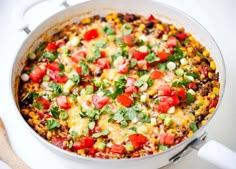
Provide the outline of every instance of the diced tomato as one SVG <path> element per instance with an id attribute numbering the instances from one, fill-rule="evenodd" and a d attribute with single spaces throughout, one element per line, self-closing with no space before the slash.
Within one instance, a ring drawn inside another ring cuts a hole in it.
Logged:
<path id="1" fill-rule="evenodd" d="M 60 39 L 56 41 L 56 45 L 57 47 L 61 47 L 65 45 L 65 40 L 64 39 Z"/>
<path id="2" fill-rule="evenodd" d="M 160 85 L 158 89 L 158 95 L 161 96 L 170 96 L 172 91 L 170 86 L 166 84 L 162 84 L 164 85 Z"/>
<path id="3" fill-rule="evenodd" d="M 90 137 L 83 137 L 81 141 L 81 145 L 82 144 L 84 148 L 89 148 L 93 146 L 94 144 L 94 138 Z"/>
<path id="4" fill-rule="evenodd" d="M 82 68 L 79 66 L 75 68 L 76 72 L 80 75 L 82 75 Z"/>
<path id="5" fill-rule="evenodd" d="M 129 134 L 129 139 L 133 145 L 135 149 L 138 149 L 142 147 L 144 143 L 146 143 L 148 140 L 144 135 L 140 134 L 131 134 L 130 136 Z"/>
<path id="6" fill-rule="evenodd" d="M 46 69 L 41 68 L 38 66 L 37 68 L 36 66 L 33 70 L 29 75 L 29 76 L 32 81 L 37 83 L 41 81 L 42 77 L 46 74 Z"/>
<path id="7" fill-rule="evenodd" d="M 93 147 L 92 146 L 89 150 L 88 155 L 92 156 L 96 153 L 96 149 Z"/>
<path id="8" fill-rule="evenodd" d="M 125 147 L 123 145 L 113 144 L 112 149 L 111 147 L 111 152 L 119 154 L 123 154 L 125 150 Z"/>
<path id="9" fill-rule="evenodd" d="M 133 153 L 132 154 L 132 158 L 135 158 L 140 157 L 140 153 L 141 152 L 137 151 Z"/>
<path id="10" fill-rule="evenodd" d="M 53 63 L 49 63 L 46 67 L 46 68 L 51 70 L 54 71 L 60 71 L 59 63 L 57 62 L 51 62 Z"/>
<path id="11" fill-rule="evenodd" d="M 148 52 L 144 52 L 136 51 L 137 50 L 133 51 L 132 58 L 136 59 L 137 60 L 144 60 L 145 58 L 148 54 Z"/>
<path id="12" fill-rule="evenodd" d="M 208 70 L 209 72 L 208 67 L 204 67 L 201 69 L 201 73 L 206 77 L 208 76 Z"/>
<path id="13" fill-rule="evenodd" d="M 65 137 L 57 136 L 53 136 L 51 142 L 52 144 L 61 148 L 65 148 L 65 147 L 63 143 L 63 142 L 67 140 L 67 138 Z"/>
<path id="14" fill-rule="evenodd" d="M 126 45 L 130 47 L 134 46 L 134 42 L 135 36 L 132 34 L 127 35 L 123 36 L 122 40 Z"/>
<path id="15" fill-rule="evenodd" d="M 169 55 L 170 55 L 170 54 L 164 51 L 157 53 L 157 55 L 160 59 L 159 62 L 163 62 L 167 60 Z"/>
<path id="16" fill-rule="evenodd" d="M 171 96 L 172 101 L 171 99 L 170 104 L 172 106 L 177 106 L 180 102 L 180 101 L 177 95 L 175 95 Z"/>
<path id="17" fill-rule="evenodd" d="M 133 100 L 128 96 L 124 94 L 122 94 L 117 97 L 117 101 L 121 104 L 126 107 L 130 107 L 133 103 Z"/>
<path id="18" fill-rule="evenodd" d="M 51 71 L 49 72 L 49 76 L 54 82 L 61 83 L 66 83 L 68 79 L 66 75 L 60 75 L 60 72 L 58 71 Z"/>
<path id="19" fill-rule="evenodd" d="M 170 36 L 167 41 L 167 46 L 170 47 L 175 47 L 177 44 L 177 40 L 174 36 Z"/>
<path id="20" fill-rule="evenodd" d="M 182 41 L 186 39 L 187 38 L 187 34 L 183 32 L 179 33 L 175 36 L 181 41 Z"/>
<path id="21" fill-rule="evenodd" d="M 176 145 L 180 143 L 184 140 L 184 136 L 180 137 L 179 137 L 175 139 L 175 143 L 174 144 Z"/>
<path id="22" fill-rule="evenodd" d="M 158 102 L 160 103 L 156 106 L 156 110 L 161 113 L 166 113 L 171 106 L 169 102 L 161 101 Z"/>
<path id="23" fill-rule="evenodd" d="M 48 43 L 46 48 L 48 52 L 55 51 L 57 48 L 57 46 L 55 42 L 52 42 Z"/>
<path id="24" fill-rule="evenodd" d="M 128 64 L 129 63 L 125 60 L 123 64 L 119 64 L 118 67 L 118 72 L 122 74 L 124 74 L 128 73 L 129 69 Z"/>
<path id="25" fill-rule="evenodd" d="M 73 146 L 72 147 L 73 150 L 76 151 L 84 148 L 81 142 L 74 142 Z"/>
<path id="26" fill-rule="evenodd" d="M 96 95 L 93 95 L 92 97 L 92 101 L 95 107 L 99 109 L 101 109 L 109 102 L 109 98 L 105 96 L 104 97 Z"/>
<path id="27" fill-rule="evenodd" d="M 92 129 L 89 129 L 89 134 L 91 135 L 95 133 L 101 132 L 100 128 L 98 127 L 100 126 L 96 126 Z"/>
<path id="28" fill-rule="evenodd" d="M 146 20 L 151 21 L 155 20 L 155 17 L 151 14 L 148 18 L 148 19 Z"/>
<path id="29" fill-rule="evenodd" d="M 216 99 L 210 100 L 209 105 L 209 110 L 211 108 L 215 108 L 217 106 L 219 99 L 219 97 L 214 98 Z"/>
<path id="30" fill-rule="evenodd" d="M 132 77 L 128 77 L 126 83 L 126 87 L 134 86 L 134 82 L 138 79 Z"/>
<path id="31" fill-rule="evenodd" d="M 176 96 L 179 96 L 183 102 L 186 98 L 186 93 L 185 89 L 181 88 L 182 89 L 178 89 L 176 94 L 178 95 Z"/>
<path id="32" fill-rule="evenodd" d="M 163 77 L 163 72 L 162 72 L 158 70 L 154 70 L 153 73 L 152 71 L 150 76 L 152 80 L 159 79 Z"/>
<path id="33" fill-rule="evenodd" d="M 106 58 L 101 58 L 97 60 L 98 67 L 102 70 L 105 69 L 109 69 L 110 67 L 109 60 Z"/>
<path id="34" fill-rule="evenodd" d="M 160 136 L 160 143 L 166 145 L 173 145 L 174 143 L 174 141 L 175 135 L 171 133 L 162 133 Z"/>
<path id="35" fill-rule="evenodd" d="M 137 63 L 139 70 L 147 70 L 148 68 L 148 62 L 145 60 L 139 60 Z"/>
<path id="36" fill-rule="evenodd" d="M 197 89 L 196 83 L 194 82 L 190 82 L 188 86 L 189 89 L 193 89 L 193 90 Z"/>
<path id="37" fill-rule="evenodd" d="M 107 56 L 105 51 L 100 51 L 101 58 L 106 58 L 106 56 Z"/>
<path id="38" fill-rule="evenodd" d="M 51 103 L 51 102 L 47 100 L 42 97 L 39 97 L 36 101 L 37 103 L 41 103 L 44 108 L 44 109 L 48 109 L 50 107 Z"/>
<path id="39" fill-rule="evenodd" d="M 86 54 L 87 56 L 86 52 L 82 51 L 78 51 L 74 53 L 73 53 L 71 57 L 71 60 L 76 63 L 79 63 L 80 60 L 86 58 Z"/>
<path id="40" fill-rule="evenodd" d="M 127 79 L 125 93 L 130 94 L 134 93 L 138 93 L 138 87 L 135 86 L 134 83 L 136 80 L 136 79 L 132 77 L 128 77 Z"/>
<path id="41" fill-rule="evenodd" d="M 53 116 L 47 112 L 42 110 L 38 110 L 37 113 L 40 118 L 41 119 L 45 119 L 50 118 Z"/>
<path id="42" fill-rule="evenodd" d="M 56 99 L 57 104 L 60 108 L 65 109 L 67 109 L 71 107 L 68 101 L 66 96 L 57 96 Z"/>
<path id="43" fill-rule="evenodd" d="M 99 35 L 98 30 L 96 29 L 90 29 L 92 30 L 88 30 L 84 35 L 84 40 L 89 41 L 93 39 L 96 39 Z"/>

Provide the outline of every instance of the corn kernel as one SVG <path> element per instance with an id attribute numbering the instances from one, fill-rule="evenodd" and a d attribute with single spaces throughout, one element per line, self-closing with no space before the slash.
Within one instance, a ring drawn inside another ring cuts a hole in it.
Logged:
<path id="1" fill-rule="evenodd" d="M 187 126 L 187 120 L 185 119 L 182 120 L 182 125 L 185 126 Z"/>
<path id="2" fill-rule="evenodd" d="M 203 96 L 199 95 L 198 94 L 197 99 L 199 102 L 203 102 Z"/>
<path id="3" fill-rule="evenodd" d="M 157 28 L 161 31 L 165 30 L 164 29 L 163 25 L 159 24 L 157 24 Z"/>
<path id="4" fill-rule="evenodd" d="M 106 16 L 106 20 L 108 21 L 112 21 L 113 18 L 111 14 L 110 14 Z"/>
<path id="5" fill-rule="evenodd" d="M 195 56 L 193 59 L 194 61 L 199 62 L 200 62 L 201 58 L 199 56 Z"/>
<path id="6" fill-rule="evenodd" d="M 191 130 L 190 130 L 188 134 L 188 137 L 192 137 L 193 133 Z"/>
<path id="7" fill-rule="evenodd" d="M 139 30 L 142 31 L 145 29 L 145 25 L 144 24 L 140 24 L 139 26 Z"/>
<path id="8" fill-rule="evenodd" d="M 209 113 L 212 114 L 215 110 L 214 106 L 213 108 L 209 109 Z"/>
<path id="9" fill-rule="evenodd" d="M 29 115 L 32 119 L 35 115 L 35 114 L 32 110 L 29 114 Z"/>
<path id="10" fill-rule="evenodd" d="M 213 77 L 213 74 L 210 72 L 209 71 L 208 76 L 210 79 Z"/>
<path id="11" fill-rule="evenodd" d="M 195 110 L 195 115 L 198 116 L 201 114 L 201 110 L 197 110 L 196 112 Z"/>
<path id="12" fill-rule="evenodd" d="M 117 23 L 116 26 L 117 28 L 121 28 L 122 26 L 122 24 L 121 23 Z"/>
<path id="13" fill-rule="evenodd" d="M 215 99 L 215 96 L 217 96 L 213 93 L 209 93 L 208 96 L 210 99 Z"/>
<path id="14" fill-rule="evenodd" d="M 33 125 L 33 123 L 32 119 L 28 119 L 28 123 L 31 125 Z"/>
<path id="15" fill-rule="evenodd" d="M 188 47 L 187 50 L 188 53 L 190 53 L 194 50 L 193 49 L 192 47 Z"/>
<path id="16" fill-rule="evenodd" d="M 219 88 L 215 87 L 213 88 L 213 92 L 215 95 L 219 95 Z"/>
<path id="17" fill-rule="evenodd" d="M 111 14 L 112 19 L 115 19 L 119 16 L 115 13 Z"/>
<path id="18" fill-rule="evenodd" d="M 172 30 L 175 30 L 175 27 L 172 25 L 168 27 Z"/>
<path id="19" fill-rule="evenodd" d="M 203 80 L 205 77 L 202 73 L 200 76 L 200 80 Z"/>
<path id="20" fill-rule="evenodd" d="M 216 69 L 216 65 L 214 61 L 210 62 L 210 67 L 213 71 L 214 70 Z"/>
<path id="21" fill-rule="evenodd" d="M 86 24 L 90 24 L 92 20 L 90 19 L 92 18 L 85 18 L 81 20 L 81 23 L 85 25 Z"/>
<path id="22" fill-rule="evenodd" d="M 203 125 L 205 125 L 207 121 L 205 120 L 204 120 L 200 123 Z"/>
<path id="23" fill-rule="evenodd" d="M 209 100 L 205 99 L 203 103 L 205 105 L 203 106 L 208 106 L 209 104 Z"/>
<path id="24" fill-rule="evenodd" d="M 121 19 L 117 18 L 113 20 L 117 23 L 121 22 L 120 21 L 120 20 Z"/>
<path id="25" fill-rule="evenodd" d="M 202 55 L 206 57 L 209 56 L 209 51 L 208 50 L 204 50 L 202 54 L 204 54 Z"/>
<path id="26" fill-rule="evenodd" d="M 176 133 L 176 129 L 170 129 L 166 132 L 169 133 Z"/>

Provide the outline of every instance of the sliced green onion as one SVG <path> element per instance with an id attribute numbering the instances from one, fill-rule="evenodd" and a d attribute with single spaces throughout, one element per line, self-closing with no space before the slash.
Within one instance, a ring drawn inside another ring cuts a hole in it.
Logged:
<path id="1" fill-rule="evenodd" d="M 70 91 L 75 84 L 72 80 L 69 79 L 65 84 L 63 88 L 63 92 L 66 93 L 70 93 Z"/>
<path id="2" fill-rule="evenodd" d="M 86 95 L 86 91 L 83 87 L 83 89 L 81 89 L 80 94 L 81 96 Z"/>
<path id="3" fill-rule="evenodd" d="M 50 77 L 46 75 L 43 77 L 43 81 L 46 82 L 48 82 L 50 79 Z"/>
<path id="4" fill-rule="evenodd" d="M 36 59 L 36 57 L 35 53 L 29 53 L 28 57 L 31 61 L 32 60 Z"/>
<path id="5" fill-rule="evenodd" d="M 189 89 L 187 92 L 188 93 L 192 94 L 190 95 L 195 95 L 196 93 L 193 89 Z"/>
<path id="6" fill-rule="evenodd" d="M 106 145 L 105 143 L 101 142 L 97 144 L 97 147 L 98 149 L 103 151 L 105 149 Z"/>
<path id="7" fill-rule="evenodd" d="M 163 42 L 164 41 L 167 41 L 168 37 L 168 35 L 164 34 L 162 37 Z"/>
<path id="8" fill-rule="evenodd" d="M 165 114 L 159 114 L 158 118 L 159 117 L 162 121 L 163 120 L 165 119 L 167 115 Z"/>
<path id="9" fill-rule="evenodd" d="M 164 125 L 168 127 L 173 123 L 173 119 L 169 118 L 171 117 L 166 117 L 164 121 Z"/>
<path id="10" fill-rule="evenodd" d="M 159 149 L 163 151 L 169 150 L 168 149 L 168 147 L 164 145 L 160 144 L 159 145 Z"/>
<path id="11" fill-rule="evenodd" d="M 183 76 L 184 72 L 184 70 L 180 68 L 175 71 L 175 72 L 177 76 Z"/>
<path id="12" fill-rule="evenodd" d="M 116 38 L 115 35 L 109 35 L 108 38 L 109 41 L 115 41 Z"/>
<path id="13" fill-rule="evenodd" d="M 66 46 L 62 46 L 61 49 L 62 53 L 67 54 L 69 50 L 68 49 Z"/>
<path id="14" fill-rule="evenodd" d="M 156 118 L 151 118 L 151 125 L 155 126 L 157 123 Z"/>
<path id="15" fill-rule="evenodd" d="M 65 71 L 66 73 L 70 73 L 72 71 L 72 67 L 70 66 L 65 66 Z"/>
<path id="16" fill-rule="evenodd" d="M 68 113 L 65 111 L 61 111 L 59 115 L 59 118 L 63 120 L 66 120 L 68 117 Z"/>
<path id="17" fill-rule="evenodd" d="M 140 100 L 142 103 L 145 103 L 147 99 L 147 96 L 145 95 L 141 95 Z"/>
<path id="18" fill-rule="evenodd" d="M 129 143 L 125 145 L 126 151 L 133 151 L 134 150 L 134 146 L 130 143 Z"/>
<path id="19" fill-rule="evenodd" d="M 92 94 L 94 91 L 94 89 L 92 85 L 87 85 L 85 89 L 87 95 L 88 94 Z"/>

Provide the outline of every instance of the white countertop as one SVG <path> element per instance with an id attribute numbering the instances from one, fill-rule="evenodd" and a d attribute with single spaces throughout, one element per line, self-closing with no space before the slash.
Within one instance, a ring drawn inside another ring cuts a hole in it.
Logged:
<path id="1" fill-rule="evenodd" d="M 219 46 L 223 54 L 226 64 L 227 79 L 225 95 L 218 111 L 215 117 L 209 125 L 208 129 L 208 138 L 219 141 L 233 150 L 236 151 L 236 108 L 235 104 L 236 84 L 236 57 L 235 53 L 236 45 L 235 41 L 236 35 L 236 1 L 232 0 L 187 0 L 160 0 L 175 7 L 187 13 L 201 23 L 211 34 L 215 39 Z M 33 169 L 65 169 L 80 168 L 79 166 L 71 167 L 70 162 L 57 156 L 40 143 L 31 134 L 15 117 L 14 108 L 10 99 L 11 95 L 10 90 L 10 75 L 12 63 L 16 54 L 16 52 L 20 45 L 27 36 L 22 32 L 17 32 L 12 23 L 11 14 L 14 8 L 20 5 L 18 3 L 30 2 L 26 0 L 22 1 L 12 0 L 0 0 L 0 59 L 1 57 L 0 66 L 1 77 L 0 88 L 0 105 L 1 109 L 0 114 L 6 126 L 12 146 L 17 154 Z M 217 168 L 212 165 L 198 158 L 196 152 L 192 152 L 176 164 L 164 168 L 169 169 L 180 169 L 184 168 L 199 169 L 212 169 Z M 34 11 L 30 11 L 28 18 L 31 18 L 31 21 L 35 26 L 39 19 L 47 17 L 52 11 L 49 4 L 45 3 L 45 7 L 41 6 L 35 8 Z M 0 169 L 7 169 L 8 167 L 0 161 Z M 69 3 L 73 4 L 81 1 L 77 0 L 69 1 Z M 58 10 L 54 8 L 53 10 Z"/>

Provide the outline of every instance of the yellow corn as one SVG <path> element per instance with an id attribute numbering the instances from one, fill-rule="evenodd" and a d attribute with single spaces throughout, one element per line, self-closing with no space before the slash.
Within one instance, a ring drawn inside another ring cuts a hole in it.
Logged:
<path id="1" fill-rule="evenodd" d="M 217 95 L 219 95 L 219 88 L 215 87 L 213 89 L 213 93 Z"/>
<path id="2" fill-rule="evenodd" d="M 215 96 L 217 96 L 213 93 L 209 93 L 208 96 L 210 99 L 215 99 Z"/>
<path id="3" fill-rule="evenodd" d="M 197 110 L 196 112 L 195 110 L 195 115 L 197 116 L 201 114 L 201 110 Z"/>
<path id="4" fill-rule="evenodd" d="M 216 65 L 214 61 L 211 61 L 210 63 L 210 67 L 213 71 L 214 70 L 216 69 Z"/>
<path id="5" fill-rule="evenodd" d="M 170 129 L 166 132 L 169 133 L 176 133 L 176 129 Z"/>
<path id="6" fill-rule="evenodd" d="M 193 133 L 191 130 L 190 130 L 188 134 L 188 137 L 192 137 Z"/>
<path id="7" fill-rule="evenodd" d="M 122 24 L 121 23 L 117 23 L 116 26 L 117 28 L 121 28 L 122 26 Z"/>
<path id="8" fill-rule="evenodd" d="M 204 120 L 200 123 L 203 125 L 205 125 L 207 121 L 205 120 Z"/>
<path id="9" fill-rule="evenodd" d="M 168 27 L 172 30 L 175 30 L 175 27 L 172 25 Z"/>
<path id="10" fill-rule="evenodd" d="M 189 125 L 188 124 L 186 119 L 183 119 L 182 121 L 182 125 L 185 126 Z"/>
<path id="11" fill-rule="evenodd" d="M 118 17 L 117 13 L 112 13 L 114 14 L 111 14 L 112 19 L 116 19 Z"/>
<path id="12" fill-rule="evenodd" d="M 215 108 L 211 108 L 210 110 L 209 108 L 209 113 L 212 114 L 215 110 Z"/>
<path id="13" fill-rule="evenodd" d="M 33 123 L 32 119 L 28 119 L 28 122 L 32 127 Z"/>
<path id="14" fill-rule="evenodd" d="M 106 20 L 108 21 L 112 21 L 113 17 L 112 18 L 112 14 L 110 14 L 106 16 Z"/>
<path id="15" fill-rule="evenodd" d="M 121 22 L 120 21 L 120 20 L 121 19 L 117 18 L 113 20 L 117 23 Z"/>
<path id="16" fill-rule="evenodd" d="M 162 31 L 164 30 L 164 28 L 162 24 L 157 24 L 157 28 Z"/>
<path id="17" fill-rule="evenodd" d="M 139 26 L 139 30 L 142 31 L 145 29 L 145 25 L 144 24 L 140 24 Z"/>
<path id="18" fill-rule="evenodd" d="M 194 61 L 199 62 L 200 62 L 201 58 L 199 56 L 195 56 L 193 59 Z M 196 66 L 195 68 L 197 69 Z"/>
<path id="19" fill-rule="evenodd" d="M 90 24 L 92 20 L 90 19 L 92 18 L 85 18 L 81 20 L 81 23 L 85 25 L 86 24 Z"/>
<path id="20" fill-rule="evenodd" d="M 206 99 L 204 99 L 204 103 L 203 101 L 204 106 L 208 106 L 209 105 L 209 101 Z"/>
<path id="21" fill-rule="evenodd" d="M 211 79 L 213 75 L 210 71 L 208 74 L 209 79 L 210 78 Z"/>
<path id="22" fill-rule="evenodd" d="M 196 97 L 199 102 L 203 102 L 203 96 L 199 95 Z"/>
<path id="23" fill-rule="evenodd" d="M 77 151 L 79 153 L 77 154 L 84 155 L 85 155 L 85 150 L 83 149 L 81 149 Z"/>
<path id="24" fill-rule="evenodd" d="M 28 115 L 29 114 L 29 110 L 27 109 L 22 109 L 21 112 L 23 115 Z"/>
<path id="25" fill-rule="evenodd" d="M 200 80 L 203 80 L 205 77 L 202 73 L 200 76 Z"/>
<path id="26" fill-rule="evenodd" d="M 190 53 L 194 50 L 193 49 L 192 47 L 188 47 L 187 50 L 188 53 Z"/>
<path id="27" fill-rule="evenodd" d="M 29 114 L 29 115 L 32 119 L 35 115 L 35 114 L 32 110 Z"/>
<path id="28" fill-rule="evenodd" d="M 206 49 L 205 49 L 202 54 L 204 54 L 202 55 L 206 57 L 209 56 L 209 51 Z"/>

